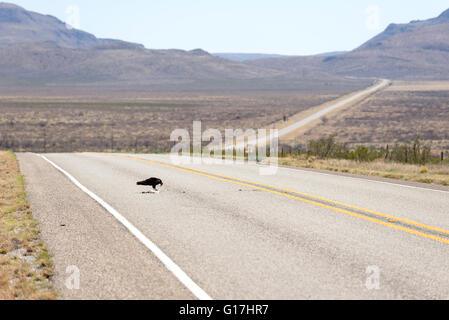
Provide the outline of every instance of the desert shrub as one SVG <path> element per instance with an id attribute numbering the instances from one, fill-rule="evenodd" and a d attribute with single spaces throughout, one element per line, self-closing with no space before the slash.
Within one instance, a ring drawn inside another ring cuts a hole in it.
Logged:
<path id="1" fill-rule="evenodd" d="M 316 141 L 313 140 L 309 142 L 309 153 L 322 159 L 327 158 L 333 157 L 338 154 L 340 154 L 346 149 L 345 145 L 341 145 L 335 142 L 334 136 L 331 135 L 327 138 L 321 138 L 320 140 Z"/>
<path id="2" fill-rule="evenodd" d="M 413 143 L 396 144 L 391 151 L 387 151 L 386 159 L 397 162 L 403 163 L 416 164 L 420 164 L 424 165 L 432 160 L 431 151 L 431 147 L 422 145 L 419 137 L 417 137 Z"/>
<path id="3" fill-rule="evenodd" d="M 315 157 L 319 159 L 341 159 L 352 160 L 360 162 L 371 162 L 379 159 L 383 159 L 387 161 L 412 164 L 424 165 L 428 163 L 441 163 L 440 157 L 433 156 L 431 150 L 431 146 L 422 145 L 419 136 L 411 143 L 396 144 L 392 147 L 388 146 L 380 148 L 362 146 L 357 146 L 350 149 L 346 143 L 340 143 L 336 142 L 334 136 L 331 136 L 317 140 L 313 140 L 309 141 L 306 153 L 308 157 Z M 288 156 L 283 152 L 282 156 Z M 304 153 L 302 150 L 300 153 Z"/>
<path id="4" fill-rule="evenodd" d="M 355 160 L 359 162 L 370 162 L 375 160 L 379 158 L 379 154 L 375 149 L 371 148 L 370 149 L 364 146 L 357 146 L 354 151 L 350 152 L 350 158 L 354 158 L 351 160 Z"/>
<path id="5" fill-rule="evenodd" d="M 368 148 L 364 146 L 357 146 L 354 150 L 350 150 L 346 144 L 336 142 L 334 136 L 330 136 L 316 141 L 313 140 L 309 142 L 309 149 L 308 154 L 311 156 L 315 156 L 322 159 L 326 159 L 330 158 L 354 160 L 362 162 L 366 162 L 373 161 L 379 157 L 379 152 L 372 148 Z"/>
<path id="6" fill-rule="evenodd" d="M 428 170 L 426 166 L 421 166 L 419 170 L 419 173 L 422 174 L 428 173 Z"/>

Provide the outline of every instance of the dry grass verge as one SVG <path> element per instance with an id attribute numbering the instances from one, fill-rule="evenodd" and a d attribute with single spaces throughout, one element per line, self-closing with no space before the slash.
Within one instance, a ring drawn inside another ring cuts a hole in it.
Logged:
<path id="1" fill-rule="evenodd" d="M 53 274 L 53 266 L 46 247 L 39 237 L 40 232 L 37 223 L 34 219 L 29 205 L 26 200 L 23 176 L 20 173 L 16 156 L 11 152 L 0 151 L 0 260 L 0 300 L 45 300 L 54 299 L 58 296 L 53 289 L 50 279 Z"/>
<path id="2" fill-rule="evenodd" d="M 381 160 L 377 160 L 372 162 L 360 162 L 349 160 L 340 160 L 334 159 L 320 160 L 313 157 L 299 156 L 301 157 L 294 157 L 280 158 L 278 162 L 282 165 L 294 166 L 339 172 L 348 173 L 371 176 L 376 176 L 394 179 L 449 186 L 449 167 L 447 164 L 435 165 L 425 165 L 427 166 L 405 164 L 389 162 Z"/>

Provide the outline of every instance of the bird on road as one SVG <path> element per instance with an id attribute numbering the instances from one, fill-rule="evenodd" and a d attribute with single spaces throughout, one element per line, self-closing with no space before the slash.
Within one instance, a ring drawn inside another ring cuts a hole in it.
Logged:
<path id="1" fill-rule="evenodd" d="M 153 177 L 144 181 L 138 182 L 137 181 L 137 185 L 142 186 L 150 186 L 152 187 L 154 191 L 144 192 L 143 193 L 143 194 L 147 194 L 155 192 L 159 192 L 158 188 L 156 187 L 160 185 L 162 188 L 163 184 L 163 183 L 161 179 Z"/>

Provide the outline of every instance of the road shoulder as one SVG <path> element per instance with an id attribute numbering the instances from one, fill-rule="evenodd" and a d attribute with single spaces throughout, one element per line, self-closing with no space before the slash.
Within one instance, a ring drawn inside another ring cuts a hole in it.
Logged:
<path id="1" fill-rule="evenodd" d="M 54 270 L 51 259 L 48 254 L 46 246 L 41 239 L 39 227 L 33 215 L 25 194 L 23 177 L 20 172 L 16 156 L 12 152 L 0 151 L 0 183 L 1 187 L 0 198 L 0 300 L 51 300 L 57 298 L 57 293 L 53 288 L 51 280 Z"/>

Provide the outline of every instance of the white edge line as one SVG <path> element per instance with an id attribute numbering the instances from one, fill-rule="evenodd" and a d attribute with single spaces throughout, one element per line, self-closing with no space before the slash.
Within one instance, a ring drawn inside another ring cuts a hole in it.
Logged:
<path id="1" fill-rule="evenodd" d="M 280 166 L 279 169 L 284 169 L 296 171 L 300 171 L 310 173 L 321 175 L 324 175 L 336 177 L 341 177 L 343 178 L 356 180 L 368 182 L 384 184 L 389 185 L 402 187 L 421 190 L 426 191 L 431 191 L 443 193 L 449 193 L 449 191 L 435 189 L 423 187 L 413 186 L 397 183 L 370 179 L 370 177 L 377 177 L 375 176 L 367 176 L 366 178 L 360 177 L 355 177 L 343 175 L 322 172 L 312 171 L 314 169 L 308 170 L 300 167 L 296 168 L 284 167 Z M 381 179 L 383 177 L 377 176 Z M 409 182 L 414 182 L 412 181 L 408 181 Z"/>
<path id="2" fill-rule="evenodd" d="M 83 185 L 66 171 L 44 156 L 42 155 L 38 155 L 67 177 L 74 184 L 98 203 L 111 214 L 122 224 L 143 244 L 155 255 L 176 278 L 200 300 L 212 300 L 212 298 L 202 289 L 156 245 L 116 210 L 111 206 Z"/>

